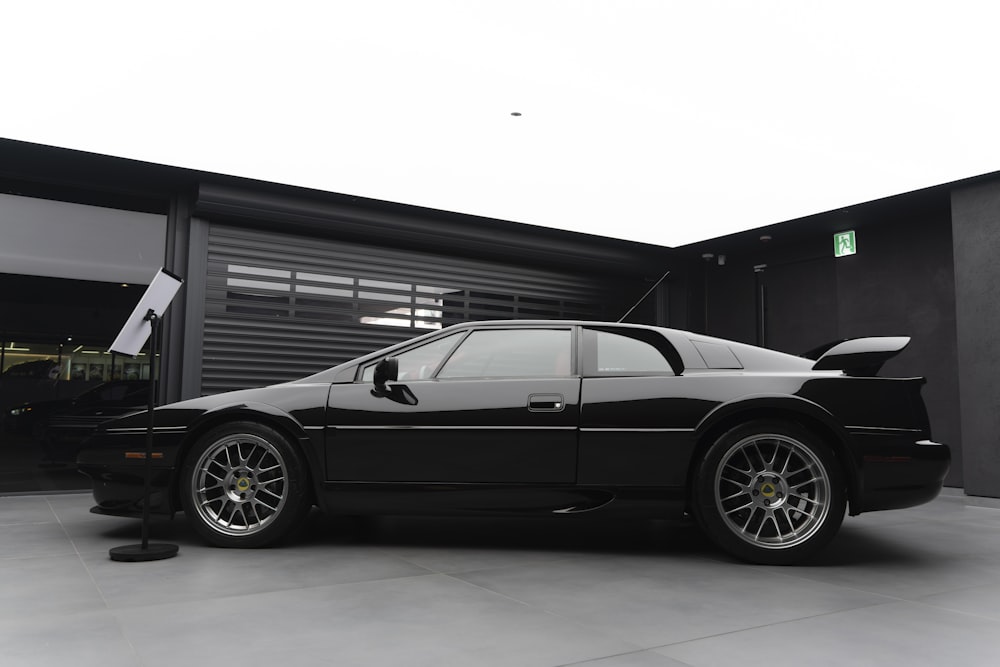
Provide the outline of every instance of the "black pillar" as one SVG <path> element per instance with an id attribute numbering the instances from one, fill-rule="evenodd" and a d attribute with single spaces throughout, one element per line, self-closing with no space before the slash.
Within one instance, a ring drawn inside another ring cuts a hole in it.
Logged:
<path id="1" fill-rule="evenodd" d="M 960 407 L 965 491 L 970 495 L 1000 497 L 1000 396 L 1000 310 L 1000 193 L 1000 181 L 955 190 L 952 194 L 952 221 Z"/>

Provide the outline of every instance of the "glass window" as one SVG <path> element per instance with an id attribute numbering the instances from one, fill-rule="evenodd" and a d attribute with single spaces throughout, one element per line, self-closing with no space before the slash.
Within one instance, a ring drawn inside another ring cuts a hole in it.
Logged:
<path id="1" fill-rule="evenodd" d="M 537 295 L 446 286 L 424 285 L 408 280 L 405 275 L 395 276 L 366 277 L 345 266 L 334 269 L 335 273 L 225 263 L 225 299 L 207 301 L 209 308 L 247 316 L 306 320 L 351 321 L 367 325 L 435 330 L 454 323 L 478 320 L 514 319 L 592 319 L 596 305 Z"/>
<path id="2" fill-rule="evenodd" d="M 658 373 L 673 374 L 672 367 L 660 349 L 649 342 L 618 333 L 597 330 L 590 332 L 594 337 L 587 339 L 595 341 L 597 353 L 597 372 L 603 374 L 628 373 Z"/>
<path id="3" fill-rule="evenodd" d="M 275 281 L 266 279 L 288 279 L 292 276 L 290 271 L 284 270 L 228 264 L 228 273 L 233 274 L 262 277 L 266 280 L 227 277 L 227 286 L 232 287 L 267 289 L 287 292 L 291 290 L 291 285 L 283 281 Z"/>
<path id="4" fill-rule="evenodd" d="M 564 376 L 572 374 L 572 339 L 570 330 L 536 329 L 517 330 L 481 330 L 472 332 L 446 363 L 438 378 L 501 377 Z"/>
<path id="5" fill-rule="evenodd" d="M 407 351 L 396 356 L 399 364 L 398 381 L 404 381 L 421 380 L 430 378 L 441 362 L 448 354 L 462 335 L 461 331 Z M 373 381 L 375 363 L 365 369 L 362 376 L 363 381 L 368 382 Z"/>

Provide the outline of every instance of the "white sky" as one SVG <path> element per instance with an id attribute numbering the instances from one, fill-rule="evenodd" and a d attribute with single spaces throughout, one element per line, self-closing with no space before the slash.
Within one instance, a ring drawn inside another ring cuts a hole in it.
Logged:
<path id="1" fill-rule="evenodd" d="M 4 2 L 0 36 L 0 136 L 136 159 L 670 246 L 675 246 L 1000 169 L 999 4 L 994 2 L 698 0 L 487 0 L 166 1 Z"/>

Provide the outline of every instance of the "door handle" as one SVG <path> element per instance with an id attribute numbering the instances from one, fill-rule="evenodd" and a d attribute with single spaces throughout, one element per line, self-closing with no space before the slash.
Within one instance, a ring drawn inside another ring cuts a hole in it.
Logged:
<path id="1" fill-rule="evenodd" d="M 565 401 L 563 395 L 559 394 L 530 394 L 528 401 L 528 410 L 534 412 L 560 412 L 564 410 L 565 406 Z"/>

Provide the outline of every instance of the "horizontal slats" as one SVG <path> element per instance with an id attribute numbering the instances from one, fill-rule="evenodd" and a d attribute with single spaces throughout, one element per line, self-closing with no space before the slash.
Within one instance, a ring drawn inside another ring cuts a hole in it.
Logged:
<path id="1" fill-rule="evenodd" d="M 504 264 L 294 236 L 259 230 L 212 225 L 209 238 L 202 388 L 204 394 L 276 383 L 298 378 L 440 327 L 462 321 L 492 319 L 605 319 L 615 291 L 622 286 L 588 276 L 585 267 L 577 273 L 511 263 Z"/>

